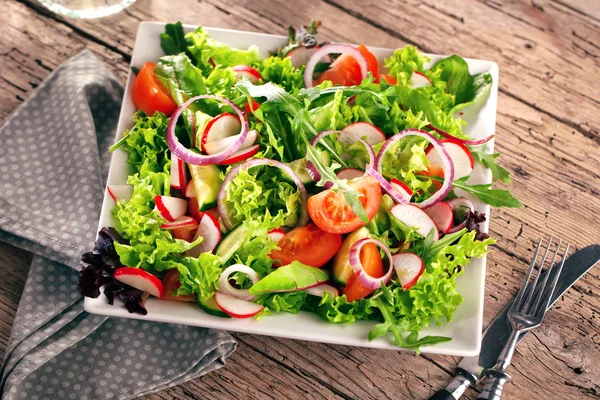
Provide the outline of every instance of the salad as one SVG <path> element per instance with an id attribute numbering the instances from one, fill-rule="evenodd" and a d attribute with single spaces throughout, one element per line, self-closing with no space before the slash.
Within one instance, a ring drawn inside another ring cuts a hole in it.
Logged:
<path id="1" fill-rule="evenodd" d="M 367 47 L 319 42 L 316 21 L 298 30 L 290 29 L 290 43 L 263 60 L 257 48 L 235 49 L 210 37 L 202 27 L 185 35 L 181 23 L 168 24 L 160 39 L 165 56 L 134 71 L 136 75 L 131 94 L 138 110 L 133 116 L 134 124 L 110 150 L 125 149 L 132 172 L 125 185 L 108 185 L 107 190 L 114 203 L 112 211 L 114 226 L 101 229 L 93 252 L 84 254 L 79 286 L 83 295 L 96 298 L 103 292 L 111 305 L 119 297 L 130 312 L 146 314 L 145 302 L 149 295 L 171 301 L 193 302 L 209 314 L 225 318 L 265 318 L 274 313 L 307 311 L 318 314 L 326 322 L 350 324 L 363 319 L 376 322 L 367 339 L 388 335 L 396 345 L 418 351 L 420 347 L 450 340 L 439 336 L 420 337 L 419 331 L 430 324 L 449 322 L 462 300 L 455 283 L 472 257 L 483 257 L 494 240 L 479 229 L 486 216 L 476 211 L 470 197 L 494 206 L 518 207 L 522 204 L 506 190 L 492 188 L 492 184 L 469 184 L 468 180 L 476 162 L 491 170 L 494 182 L 510 182 L 509 173 L 494 162 L 499 155 L 486 153 L 486 144 L 492 137 L 472 141 L 463 131 L 462 112 L 477 110 L 485 102 L 493 81 L 489 74 L 470 75 L 466 61 L 456 54 L 429 65 L 429 59 L 411 46 L 398 49 L 381 64 Z"/>

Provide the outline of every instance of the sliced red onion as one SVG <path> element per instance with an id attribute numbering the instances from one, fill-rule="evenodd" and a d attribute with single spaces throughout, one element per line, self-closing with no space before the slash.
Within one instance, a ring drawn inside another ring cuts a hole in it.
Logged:
<path id="1" fill-rule="evenodd" d="M 323 46 L 315 52 L 312 55 L 306 65 L 304 75 L 304 79 L 305 87 L 308 88 L 313 87 L 313 74 L 316 66 L 324 56 L 331 54 L 347 54 L 353 57 L 359 65 L 361 72 L 362 78 L 366 78 L 368 74 L 368 65 L 366 59 L 358 49 L 352 46 L 344 44 L 328 44 Z"/>
<path id="2" fill-rule="evenodd" d="M 308 196 L 304 185 L 300 179 L 288 165 L 275 160 L 260 158 L 251 159 L 239 165 L 231 170 L 226 176 L 218 194 L 217 200 L 218 206 L 218 211 L 223 223 L 227 229 L 231 229 L 235 226 L 228 211 L 225 200 L 227 193 L 227 188 L 229 184 L 242 170 L 246 170 L 253 167 L 263 165 L 279 168 L 282 172 L 292 180 L 300 192 L 301 202 L 301 212 L 297 226 L 304 226 L 308 221 L 309 217 L 307 207 L 307 202 Z"/>
<path id="3" fill-rule="evenodd" d="M 494 135 L 491 135 L 485 138 L 476 140 L 468 140 L 459 138 L 452 135 L 440 129 L 433 126 L 433 125 L 430 124 L 426 127 L 433 130 L 439 134 L 445 137 L 456 140 L 466 145 L 475 146 L 484 144 L 494 138 Z"/>
<path id="4" fill-rule="evenodd" d="M 369 165 L 366 166 L 366 172 L 378 181 L 381 187 L 387 194 L 391 196 L 393 200 L 397 203 L 402 204 L 408 203 L 404 196 L 395 189 L 379 172 Z"/>
<path id="5" fill-rule="evenodd" d="M 219 290 L 223 293 L 237 298 L 242 300 L 251 301 L 255 299 L 255 296 L 249 294 L 249 289 L 238 289 L 232 286 L 229 281 L 229 277 L 232 273 L 239 272 L 246 274 L 251 280 L 254 285 L 260 280 L 258 274 L 251 268 L 242 264 L 235 264 L 230 266 L 223 271 L 219 278 Z"/>
<path id="6" fill-rule="evenodd" d="M 354 243 L 350 248 L 349 259 L 350 264 L 357 275 L 357 278 L 362 285 L 370 289 L 376 289 L 381 288 L 382 283 L 387 283 L 391 278 L 393 270 L 392 263 L 392 257 L 388 248 L 381 242 L 375 239 L 363 238 Z M 383 249 L 388 259 L 388 269 L 384 276 L 377 278 L 370 276 L 364 269 L 360 259 L 360 252 L 363 246 L 368 243 L 372 243 Z"/>
<path id="7" fill-rule="evenodd" d="M 464 221 L 455 227 L 453 227 L 446 232 L 446 234 L 450 234 L 455 233 L 461 230 L 466 227 L 466 224 L 467 220 L 465 219 Z"/>
<path id="8" fill-rule="evenodd" d="M 189 99 L 176 110 L 170 118 L 166 133 L 166 137 L 169 148 L 177 157 L 190 164 L 199 165 L 207 165 L 219 163 L 237 152 L 245 140 L 248 133 L 248 123 L 242 111 L 233 103 L 227 99 L 212 95 L 200 95 Z M 180 116 L 183 112 L 191 103 L 201 99 L 213 99 L 224 103 L 231 107 L 237 114 L 242 126 L 239 134 L 236 140 L 227 148 L 221 152 L 210 155 L 205 155 L 197 153 L 187 148 L 181 144 L 175 134 L 175 127 Z"/>
<path id="9" fill-rule="evenodd" d="M 311 144 L 314 148 L 323 138 L 332 134 L 338 134 L 337 140 L 346 145 L 350 145 L 359 142 L 366 148 L 368 154 L 369 160 L 366 165 L 373 165 L 376 157 L 372 146 L 363 139 L 354 133 L 346 131 L 329 130 L 321 133 L 311 140 Z M 311 162 L 307 162 L 307 169 L 310 176 L 316 181 L 320 180 L 321 175 L 316 168 Z M 333 184 L 330 182 L 326 182 L 324 186 L 326 188 L 330 188 Z"/>
<path id="10" fill-rule="evenodd" d="M 418 136 L 428 140 L 439 153 L 442 161 L 444 174 L 445 179 L 441 187 L 430 197 L 420 203 L 411 203 L 422 208 L 427 208 L 442 200 L 446 196 L 450 190 L 454 179 L 454 164 L 445 147 L 434 137 L 430 133 L 416 129 L 406 129 L 390 138 L 384 143 L 378 155 L 375 165 L 375 169 L 380 175 L 382 172 L 382 166 L 385 155 L 395 142 L 409 136 Z"/>

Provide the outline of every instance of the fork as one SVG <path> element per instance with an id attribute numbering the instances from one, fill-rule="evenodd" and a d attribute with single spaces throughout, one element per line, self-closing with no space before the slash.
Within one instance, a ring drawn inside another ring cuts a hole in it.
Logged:
<path id="1" fill-rule="evenodd" d="M 510 380 L 510 376 L 505 371 L 510 364 L 519 337 L 523 333 L 538 327 L 542 322 L 563 267 L 570 244 L 566 245 L 560 264 L 555 264 L 562 242 L 559 240 L 550 264 L 539 287 L 538 282 L 552 244 L 552 237 L 550 237 L 536 276 L 530 287 L 529 282 L 544 240 L 543 236 L 539 241 L 532 261 L 522 285 L 507 315 L 508 321 L 511 327 L 511 334 L 498 358 L 497 363 L 491 368 L 483 372 L 487 379 L 483 390 L 477 400 L 500 400 L 504 384 Z M 555 269 L 556 271 L 550 283 L 548 281 Z"/>

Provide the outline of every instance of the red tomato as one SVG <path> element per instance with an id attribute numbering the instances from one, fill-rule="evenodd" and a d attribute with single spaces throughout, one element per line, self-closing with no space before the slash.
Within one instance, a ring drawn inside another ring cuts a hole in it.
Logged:
<path id="1" fill-rule="evenodd" d="M 278 260 L 281 265 L 286 265 L 296 260 L 306 265 L 317 267 L 321 267 L 329 261 L 334 256 L 341 246 L 342 240 L 342 235 L 325 232 L 318 227 L 314 223 L 310 223 L 304 226 L 295 228 L 286 234 L 277 244 L 280 249 L 271 251 L 269 257 L 274 260 Z"/>
<path id="2" fill-rule="evenodd" d="M 180 280 L 179 282 L 180 272 L 176 269 L 172 269 L 168 271 L 163 279 L 163 294 L 161 298 L 167 300 L 172 300 L 190 302 L 195 302 L 195 299 L 193 295 L 182 296 L 178 296 L 175 294 L 177 290 L 180 286 Z"/>
<path id="3" fill-rule="evenodd" d="M 361 220 L 347 203 L 342 190 L 334 191 L 329 189 L 313 196 L 308 199 L 308 210 L 311 218 L 318 227 L 327 232 L 344 234 L 354 231 L 368 223 Z M 381 198 L 381 188 L 377 180 L 372 177 L 368 176 L 349 183 L 350 186 L 357 190 L 360 194 L 360 200 L 364 207 L 369 220 L 372 219 L 379 209 Z"/>
<path id="4" fill-rule="evenodd" d="M 395 85 L 397 84 L 397 80 L 393 77 L 389 75 L 385 74 L 380 74 L 379 77 L 379 81 L 384 80 L 390 85 Z"/>
<path id="5" fill-rule="evenodd" d="M 170 95 L 167 90 L 154 75 L 154 63 L 148 62 L 140 69 L 134 82 L 133 89 L 133 101 L 136 106 L 148 115 L 152 115 L 156 112 L 162 112 L 169 116 L 177 109 L 177 105 Z"/>
<path id="6" fill-rule="evenodd" d="M 360 260 L 366 273 L 373 277 L 378 278 L 384 275 L 383 263 L 380 255 L 377 246 L 372 243 L 367 243 L 362 248 L 360 254 Z M 346 286 L 341 292 L 346 295 L 348 301 L 354 301 L 365 297 L 374 291 L 376 289 L 370 289 L 362 285 L 357 278 L 356 274 L 352 274 L 349 279 Z"/>
<path id="7" fill-rule="evenodd" d="M 315 82 L 315 86 L 326 80 L 332 81 L 333 85 L 350 86 L 359 85 L 362 80 L 362 76 L 359 64 L 352 56 L 346 54 L 342 54 L 332 63 L 327 71 L 323 72 L 319 78 Z"/>
<path id="8" fill-rule="evenodd" d="M 379 74 L 378 62 L 375 56 L 363 45 L 359 45 L 357 48 L 362 54 L 365 58 L 367 62 L 368 67 L 368 71 L 372 73 L 372 75 L 377 81 Z"/>

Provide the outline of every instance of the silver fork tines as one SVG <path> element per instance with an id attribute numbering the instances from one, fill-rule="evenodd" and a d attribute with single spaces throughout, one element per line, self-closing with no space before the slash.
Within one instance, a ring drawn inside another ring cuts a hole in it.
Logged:
<path id="1" fill-rule="evenodd" d="M 553 243 L 550 237 L 536 275 L 530 286 L 529 281 L 536 265 L 539 253 L 543 243 L 543 238 L 540 238 L 531 263 L 523 283 L 507 315 L 508 321 L 511 327 L 511 334 L 505 346 L 499 356 L 496 365 L 485 372 L 487 379 L 484 389 L 478 399 L 493 400 L 500 400 L 503 386 L 510 378 L 504 371 L 510 364 L 518 339 L 522 333 L 533 329 L 541 324 L 543 320 L 563 267 L 569 248 L 569 244 L 566 245 L 559 262 L 555 264 L 562 245 L 562 241 L 558 241 L 549 267 L 544 271 L 544 266 Z M 540 284 L 540 277 L 543 273 L 544 276 Z"/>

